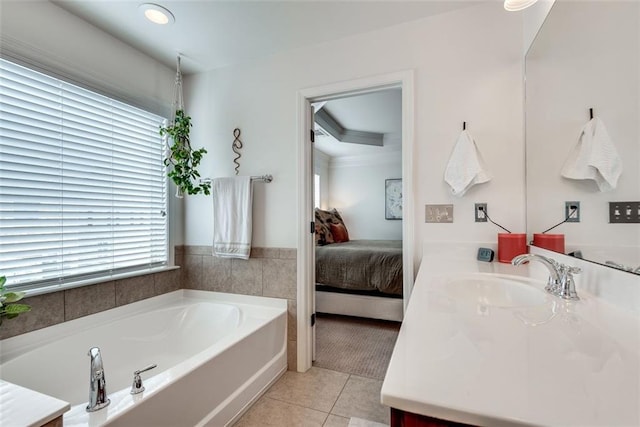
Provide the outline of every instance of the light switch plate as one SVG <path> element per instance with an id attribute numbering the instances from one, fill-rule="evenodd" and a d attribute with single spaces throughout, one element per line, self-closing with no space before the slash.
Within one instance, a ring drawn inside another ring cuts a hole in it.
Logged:
<path id="1" fill-rule="evenodd" d="M 425 223 L 453 223 L 453 204 L 429 204 L 425 206 Z"/>
<path id="2" fill-rule="evenodd" d="M 629 202 L 609 202 L 609 211 L 610 223 L 640 223 L 640 202 L 636 201 L 631 201 Z"/>

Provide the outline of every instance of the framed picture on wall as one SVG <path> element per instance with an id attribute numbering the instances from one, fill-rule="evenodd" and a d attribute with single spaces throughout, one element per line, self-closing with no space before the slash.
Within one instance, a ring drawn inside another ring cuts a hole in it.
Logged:
<path id="1" fill-rule="evenodd" d="M 402 179 L 385 179 L 385 220 L 402 220 Z"/>

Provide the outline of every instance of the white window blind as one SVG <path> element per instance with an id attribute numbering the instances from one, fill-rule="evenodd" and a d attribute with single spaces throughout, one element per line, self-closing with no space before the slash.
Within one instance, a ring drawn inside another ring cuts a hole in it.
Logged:
<path id="1" fill-rule="evenodd" d="M 104 276 L 167 264 L 167 189 L 163 163 L 164 143 L 157 131 L 164 119 L 158 116 L 60 80 L 0 59 L 0 275 L 7 275 L 8 287 L 33 288 Z"/>

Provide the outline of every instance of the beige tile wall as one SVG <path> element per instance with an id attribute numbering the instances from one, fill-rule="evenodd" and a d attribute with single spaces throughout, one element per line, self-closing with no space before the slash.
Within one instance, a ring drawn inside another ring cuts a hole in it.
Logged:
<path id="1" fill-rule="evenodd" d="M 173 291 L 181 288 L 181 270 L 176 269 L 168 271 L 112 281 L 25 298 L 24 302 L 32 307 L 31 311 L 13 319 L 5 319 L 0 327 L 0 340 L 67 321 L 161 294 Z"/>
<path id="2" fill-rule="evenodd" d="M 288 364 L 289 370 L 296 370 L 296 333 L 297 325 L 296 318 L 297 278 L 296 249 L 284 248 L 252 248 L 250 260 L 228 259 L 215 258 L 212 254 L 212 246 L 186 246 L 176 249 L 176 254 L 180 253 L 183 257 L 183 288 L 213 291 L 281 298 L 288 299 Z"/>

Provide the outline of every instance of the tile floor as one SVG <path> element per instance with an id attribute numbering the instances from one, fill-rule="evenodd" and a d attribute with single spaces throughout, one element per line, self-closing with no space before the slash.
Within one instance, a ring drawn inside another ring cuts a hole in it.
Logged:
<path id="1" fill-rule="evenodd" d="M 316 367 L 312 367 L 309 371 L 302 373 L 287 371 L 249 410 L 234 426 L 239 427 L 287 426 L 296 427 L 348 427 L 351 416 L 389 425 L 389 408 L 380 404 L 380 391 L 383 381 Z"/>

